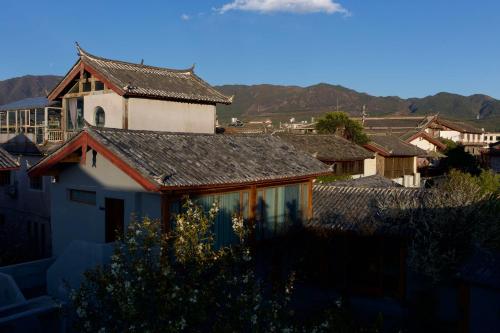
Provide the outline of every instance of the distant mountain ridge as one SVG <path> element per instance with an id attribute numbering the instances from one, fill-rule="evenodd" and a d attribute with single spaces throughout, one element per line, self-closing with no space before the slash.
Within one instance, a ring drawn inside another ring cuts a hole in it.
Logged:
<path id="1" fill-rule="evenodd" d="M 29 75 L 20 77 L 0 81 L 0 105 L 6 104 L 12 102 L 25 98 L 34 97 L 46 96 L 49 91 L 61 80 L 61 76 L 49 75 L 38 76 Z"/>
<path id="2" fill-rule="evenodd" d="M 228 122 L 232 116 L 247 120 L 265 119 L 270 118 L 277 121 L 284 121 L 293 117 L 299 120 L 309 120 L 330 111 L 341 110 L 355 116 L 361 115 L 363 105 L 366 105 L 369 116 L 408 115 L 425 115 L 438 113 L 445 117 L 467 121 L 477 126 L 490 130 L 500 131 L 500 101 L 486 95 L 479 94 L 466 96 L 444 92 L 422 98 L 415 98 L 403 99 L 397 96 L 379 97 L 360 92 L 338 85 L 322 83 L 308 87 L 288 86 L 263 84 L 259 85 L 229 85 L 215 86 L 218 90 L 227 95 L 235 95 L 233 105 L 226 106 L 218 105 L 218 118 L 223 123 Z M 0 105 L 30 97 L 45 96 L 62 78 L 54 75 L 34 76 L 28 75 L 21 77 L 0 81 Z"/>
<path id="3" fill-rule="evenodd" d="M 465 96 L 444 92 L 422 98 L 413 98 L 405 99 L 395 96 L 381 97 L 373 96 L 337 85 L 323 83 L 307 87 L 270 85 L 226 85 L 215 87 L 226 95 L 235 95 L 233 105 L 218 107 L 219 118 L 226 119 L 232 116 L 248 120 L 252 119 L 267 118 L 285 120 L 294 117 L 298 120 L 309 120 L 330 111 L 340 110 L 348 113 L 353 116 L 360 116 L 365 104 L 369 116 L 408 115 L 425 115 L 438 113 L 447 118 L 467 121 L 490 130 L 500 130 L 500 101 L 486 95 L 475 94 L 477 95 Z"/>

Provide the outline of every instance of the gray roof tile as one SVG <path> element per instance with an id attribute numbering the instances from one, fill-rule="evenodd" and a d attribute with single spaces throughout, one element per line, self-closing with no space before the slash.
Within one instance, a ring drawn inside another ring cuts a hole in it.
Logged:
<path id="1" fill-rule="evenodd" d="M 366 233 L 370 234 L 384 231 L 384 226 L 377 221 L 377 201 L 386 198 L 396 197 L 400 200 L 416 200 L 423 191 L 423 190 L 407 188 L 373 188 L 351 187 L 342 187 L 323 185 L 315 185 L 313 188 L 313 204 L 314 218 L 307 223 L 308 227 L 316 228 L 329 231 L 342 232 Z"/>
<path id="2" fill-rule="evenodd" d="M 314 177 L 314 175 L 329 173 L 328 166 L 307 154 L 297 150 L 292 146 L 271 135 L 229 135 L 180 133 L 128 130 L 90 127 L 85 129 L 81 132 L 86 132 L 146 178 L 159 186 L 176 187 L 186 187 L 245 183 L 301 177 Z M 64 144 L 60 149 L 80 136 L 76 135 L 73 139 Z"/>
<path id="3" fill-rule="evenodd" d="M 181 70 L 176 70 L 131 63 L 103 58 L 92 55 L 79 48 L 79 52 L 81 61 L 93 68 L 106 77 L 110 81 L 118 87 L 125 90 L 125 96 L 132 96 L 192 101 L 198 102 L 230 104 L 232 99 L 219 92 L 193 73 L 193 69 Z"/>
<path id="4" fill-rule="evenodd" d="M 386 134 L 370 134 L 369 137 L 370 141 L 369 145 L 373 146 L 382 150 L 386 152 L 391 156 L 426 156 L 427 154 L 425 151 L 415 146 L 405 142 L 398 137 L 394 135 Z"/>
<path id="5" fill-rule="evenodd" d="M 2 171 L 2 169 L 14 169 L 19 167 L 19 164 L 17 160 L 9 153 L 4 149 L 0 147 L 0 171 Z"/>
<path id="6" fill-rule="evenodd" d="M 294 146 L 298 149 L 309 153 L 310 154 L 323 161 L 349 161 L 362 160 L 375 157 L 373 153 L 358 145 L 338 136 L 332 135 L 306 134 L 296 134 L 298 135 L 277 133 L 276 136 L 279 136 L 283 140 Z"/>

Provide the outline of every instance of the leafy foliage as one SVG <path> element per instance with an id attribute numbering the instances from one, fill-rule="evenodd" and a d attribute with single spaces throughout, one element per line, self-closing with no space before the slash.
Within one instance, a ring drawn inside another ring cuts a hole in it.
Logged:
<path id="1" fill-rule="evenodd" d="M 404 230 L 409 237 L 409 263 L 412 269 L 427 276 L 437 282 L 453 274 L 456 268 L 471 252 L 474 246 L 490 248 L 500 248 L 500 202 L 498 193 L 489 186 L 482 185 L 491 177 L 485 174 L 479 177 L 453 170 L 448 175 L 445 181 L 411 200 L 404 199 L 394 196 L 378 203 L 378 212 L 382 222 L 390 229 Z"/>
<path id="2" fill-rule="evenodd" d="M 335 307 L 312 323 L 304 324 L 296 321 L 290 305 L 291 296 L 294 288 L 294 275 L 290 276 L 284 283 L 276 285 L 266 284 L 255 275 L 255 260 L 248 242 L 250 231 L 243 218 L 233 217 L 233 228 L 240 240 L 240 245 L 214 250 L 212 228 L 218 209 L 215 203 L 207 214 L 188 199 L 184 205 L 184 212 L 176 216 L 176 230 L 170 235 L 161 234 L 160 222 L 147 219 L 131 223 L 123 240 L 117 243 L 110 265 L 87 271 L 85 280 L 79 289 L 72 292 L 76 330 L 86 332 L 287 332 L 351 332 L 352 322 L 347 320 L 343 308 Z"/>
<path id="3" fill-rule="evenodd" d="M 325 183 L 329 183 L 337 181 L 340 181 L 349 180 L 353 178 L 349 175 L 324 175 L 326 176 L 321 176 L 317 178 L 317 182 L 320 184 Z"/>
<path id="4" fill-rule="evenodd" d="M 480 174 L 480 169 L 478 160 L 474 156 L 469 153 L 465 151 L 465 146 L 461 145 L 455 143 L 448 139 L 446 143 L 447 147 L 445 151 L 446 158 L 444 161 L 444 165 L 447 170 L 457 169 L 462 171 L 476 175 Z"/>
<path id="5" fill-rule="evenodd" d="M 347 114 L 343 112 L 330 112 L 323 117 L 319 119 L 316 125 L 317 131 L 322 134 L 339 134 L 349 140 L 355 143 L 360 144 L 366 144 L 369 140 L 367 135 L 363 131 L 363 127 L 360 123 L 349 118 Z"/>

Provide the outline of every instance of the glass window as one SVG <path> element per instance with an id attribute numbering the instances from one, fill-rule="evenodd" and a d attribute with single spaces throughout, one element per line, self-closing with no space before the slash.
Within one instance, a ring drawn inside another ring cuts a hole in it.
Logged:
<path id="1" fill-rule="evenodd" d="M 219 210 L 214 225 L 215 247 L 219 248 L 237 243 L 238 239 L 233 230 L 232 225 L 232 217 L 239 214 L 243 219 L 247 219 L 249 214 L 249 191 L 239 191 L 237 192 L 233 192 L 220 194 L 204 195 L 193 197 L 192 199 L 194 203 L 204 208 L 207 212 L 212 206 L 213 202 L 217 201 L 219 205 Z M 180 201 L 173 201 L 170 207 L 170 213 L 174 215 L 180 213 L 182 209 Z M 175 230 L 175 219 L 171 219 L 171 228 Z"/>
<path id="2" fill-rule="evenodd" d="M 83 98 L 72 98 L 67 100 L 66 106 L 67 120 L 67 128 L 70 130 L 74 130 L 83 128 L 84 124 L 84 105 Z"/>
<path id="3" fill-rule="evenodd" d="M 95 91 L 99 91 L 104 90 L 104 83 L 100 81 L 95 81 Z"/>
<path id="4" fill-rule="evenodd" d="M 280 234 L 287 230 L 293 225 L 304 219 L 306 215 L 308 202 L 308 196 L 307 184 L 297 184 L 279 187 L 265 188 L 257 192 L 257 213 L 258 235 L 259 239 L 272 237 Z"/>
<path id="5" fill-rule="evenodd" d="M 90 92 L 91 90 L 91 82 L 89 81 L 85 82 L 83 82 L 82 87 L 83 92 Z"/>
<path id="6" fill-rule="evenodd" d="M 38 176 L 36 177 L 30 177 L 30 189 L 37 190 L 43 190 L 43 178 L 42 176 Z"/>
<path id="7" fill-rule="evenodd" d="M 83 203 L 91 205 L 95 205 L 96 203 L 96 192 L 94 191 L 88 191 L 82 190 L 70 189 L 69 192 L 69 197 L 70 201 L 78 202 L 79 203 Z"/>
<path id="8" fill-rule="evenodd" d="M 99 106 L 95 108 L 95 126 L 100 127 L 104 127 L 105 125 L 105 112 L 103 108 Z"/>

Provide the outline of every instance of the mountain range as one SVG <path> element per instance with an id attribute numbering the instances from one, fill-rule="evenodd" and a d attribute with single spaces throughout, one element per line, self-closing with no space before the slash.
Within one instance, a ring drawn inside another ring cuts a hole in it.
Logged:
<path id="1" fill-rule="evenodd" d="M 277 121 L 285 121 L 291 118 L 298 120 L 309 120 L 313 117 L 317 117 L 327 112 L 338 110 L 346 112 L 353 116 L 360 116 L 365 105 L 368 116 L 410 115 L 420 115 L 439 114 L 447 118 L 465 121 L 492 131 L 500 131 L 500 101 L 486 95 L 479 94 L 467 96 L 443 92 L 428 97 L 403 99 L 395 96 L 382 97 L 374 96 L 337 85 L 322 83 L 306 87 L 263 84 L 259 85 L 224 85 L 214 87 L 226 95 L 234 95 L 234 101 L 232 105 L 226 106 L 218 106 L 217 110 L 220 123 L 226 123 L 233 117 L 245 120 L 271 119 Z M 24 98 L 30 97 L 45 96 L 59 81 L 62 77 L 53 75 L 37 76 L 32 75 L 0 81 L 0 105 Z"/>

